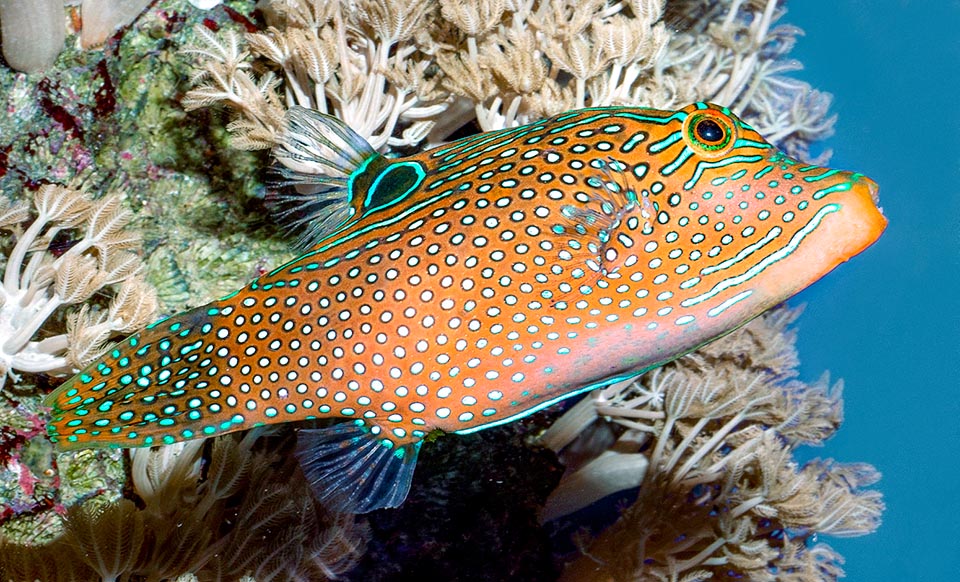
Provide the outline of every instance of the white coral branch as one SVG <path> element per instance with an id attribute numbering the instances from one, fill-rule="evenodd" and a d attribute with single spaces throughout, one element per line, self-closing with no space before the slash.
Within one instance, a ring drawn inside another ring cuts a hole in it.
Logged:
<path id="1" fill-rule="evenodd" d="M 123 206 L 119 196 L 111 195 L 96 201 L 82 192 L 55 184 L 41 187 L 34 198 L 35 216 L 32 221 L 28 205 L 16 204 L 0 208 L 0 228 L 13 232 L 16 240 L 8 254 L 0 288 L 0 387 L 8 377 L 19 382 L 18 372 L 64 374 L 82 365 L 102 350 L 104 343 L 119 332 L 129 332 L 153 317 L 157 302 L 153 289 L 135 277 L 141 261 L 129 248 L 138 244 L 140 238 L 126 229 L 132 215 Z M 48 247 L 54 236 L 64 231 L 72 232 L 77 238 L 63 254 L 56 256 Z M 105 310 L 92 310 L 89 302 L 94 295 L 107 291 L 115 283 L 120 283 L 120 289 Z M 65 309 L 66 333 L 50 334 L 49 324 L 60 308 Z M 45 327 L 49 337 L 35 339 Z"/>

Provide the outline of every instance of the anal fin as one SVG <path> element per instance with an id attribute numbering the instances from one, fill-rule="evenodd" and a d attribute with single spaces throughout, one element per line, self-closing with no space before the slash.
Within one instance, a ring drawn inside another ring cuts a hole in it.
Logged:
<path id="1" fill-rule="evenodd" d="M 317 499 L 334 511 L 354 513 L 365 513 L 379 509 L 396 507 L 403 503 L 409 490 L 420 446 L 421 440 L 393 446 L 389 441 L 375 435 L 360 421 L 343 423 L 321 429 L 306 429 L 299 431 L 296 455 Z"/>

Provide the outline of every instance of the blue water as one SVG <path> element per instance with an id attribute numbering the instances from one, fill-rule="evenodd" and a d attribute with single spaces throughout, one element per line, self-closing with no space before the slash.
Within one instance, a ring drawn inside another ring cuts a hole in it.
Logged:
<path id="1" fill-rule="evenodd" d="M 834 150 L 831 166 L 863 172 L 880 184 L 881 205 L 891 224 L 878 243 L 794 300 L 808 306 L 799 323 L 799 349 L 804 379 L 815 380 L 824 369 L 845 381 L 846 418 L 840 432 L 814 455 L 873 463 L 884 475 L 879 485 L 888 506 L 881 529 L 870 537 L 846 539 L 823 538 L 847 558 L 848 580 L 859 582 L 909 580 L 938 581 L 955 580 L 960 548 L 960 302 L 960 109 L 960 1 L 842 0 L 836 3 L 791 1 L 784 21 L 798 25 L 806 31 L 793 55 L 806 66 L 798 76 L 835 95 L 833 111 L 839 115 L 835 136 L 825 143 Z"/>

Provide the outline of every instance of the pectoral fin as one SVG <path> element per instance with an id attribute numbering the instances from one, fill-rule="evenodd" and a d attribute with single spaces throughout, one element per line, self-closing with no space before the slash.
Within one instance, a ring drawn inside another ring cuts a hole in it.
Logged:
<path id="1" fill-rule="evenodd" d="M 549 300 L 562 301 L 572 294 L 584 293 L 601 279 L 615 280 L 621 277 L 623 268 L 632 266 L 638 260 L 633 249 L 641 244 L 641 240 L 652 232 L 653 207 L 645 191 L 638 192 L 634 181 L 625 164 L 616 160 L 592 160 L 590 166 L 570 173 L 579 189 L 563 199 L 545 235 L 556 255 L 549 268 L 538 280 L 550 289 L 549 279 L 557 280 Z"/>

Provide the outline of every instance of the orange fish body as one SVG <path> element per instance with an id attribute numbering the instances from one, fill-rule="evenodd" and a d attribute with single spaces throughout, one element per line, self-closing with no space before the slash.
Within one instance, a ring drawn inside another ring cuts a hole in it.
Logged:
<path id="1" fill-rule="evenodd" d="M 291 111 L 288 140 L 277 152 L 289 181 L 308 193 L 296 196 L 308 215 L 296 221 L 315 243 L 307 253 L 220 300 L 158 322 L 125 341 L 51 394 L 51 437 L 65 447 L 158 445 L 245 429 L 261 424 L 340 416 L 355 421 L 301 434 L 297 453 L 319 496 L 358 512 L 398 505 L 405 497 L 421 439 L 434 429 L 463 434 L 518 419 L 557 401 L 632 376 L 680 356 L 736 328 L 810 284 L 875 241 L 887 223 L 876 206 L 876 185 L 862 175 L 806 165 L 787 158 L 724 108 L 699 102 L 676 112 L 634 108 L 598 108 L 571 112 L 531 125 L 473 136 L 409 157 L 388 161 L 335 119 L 296 108 Z"/>

